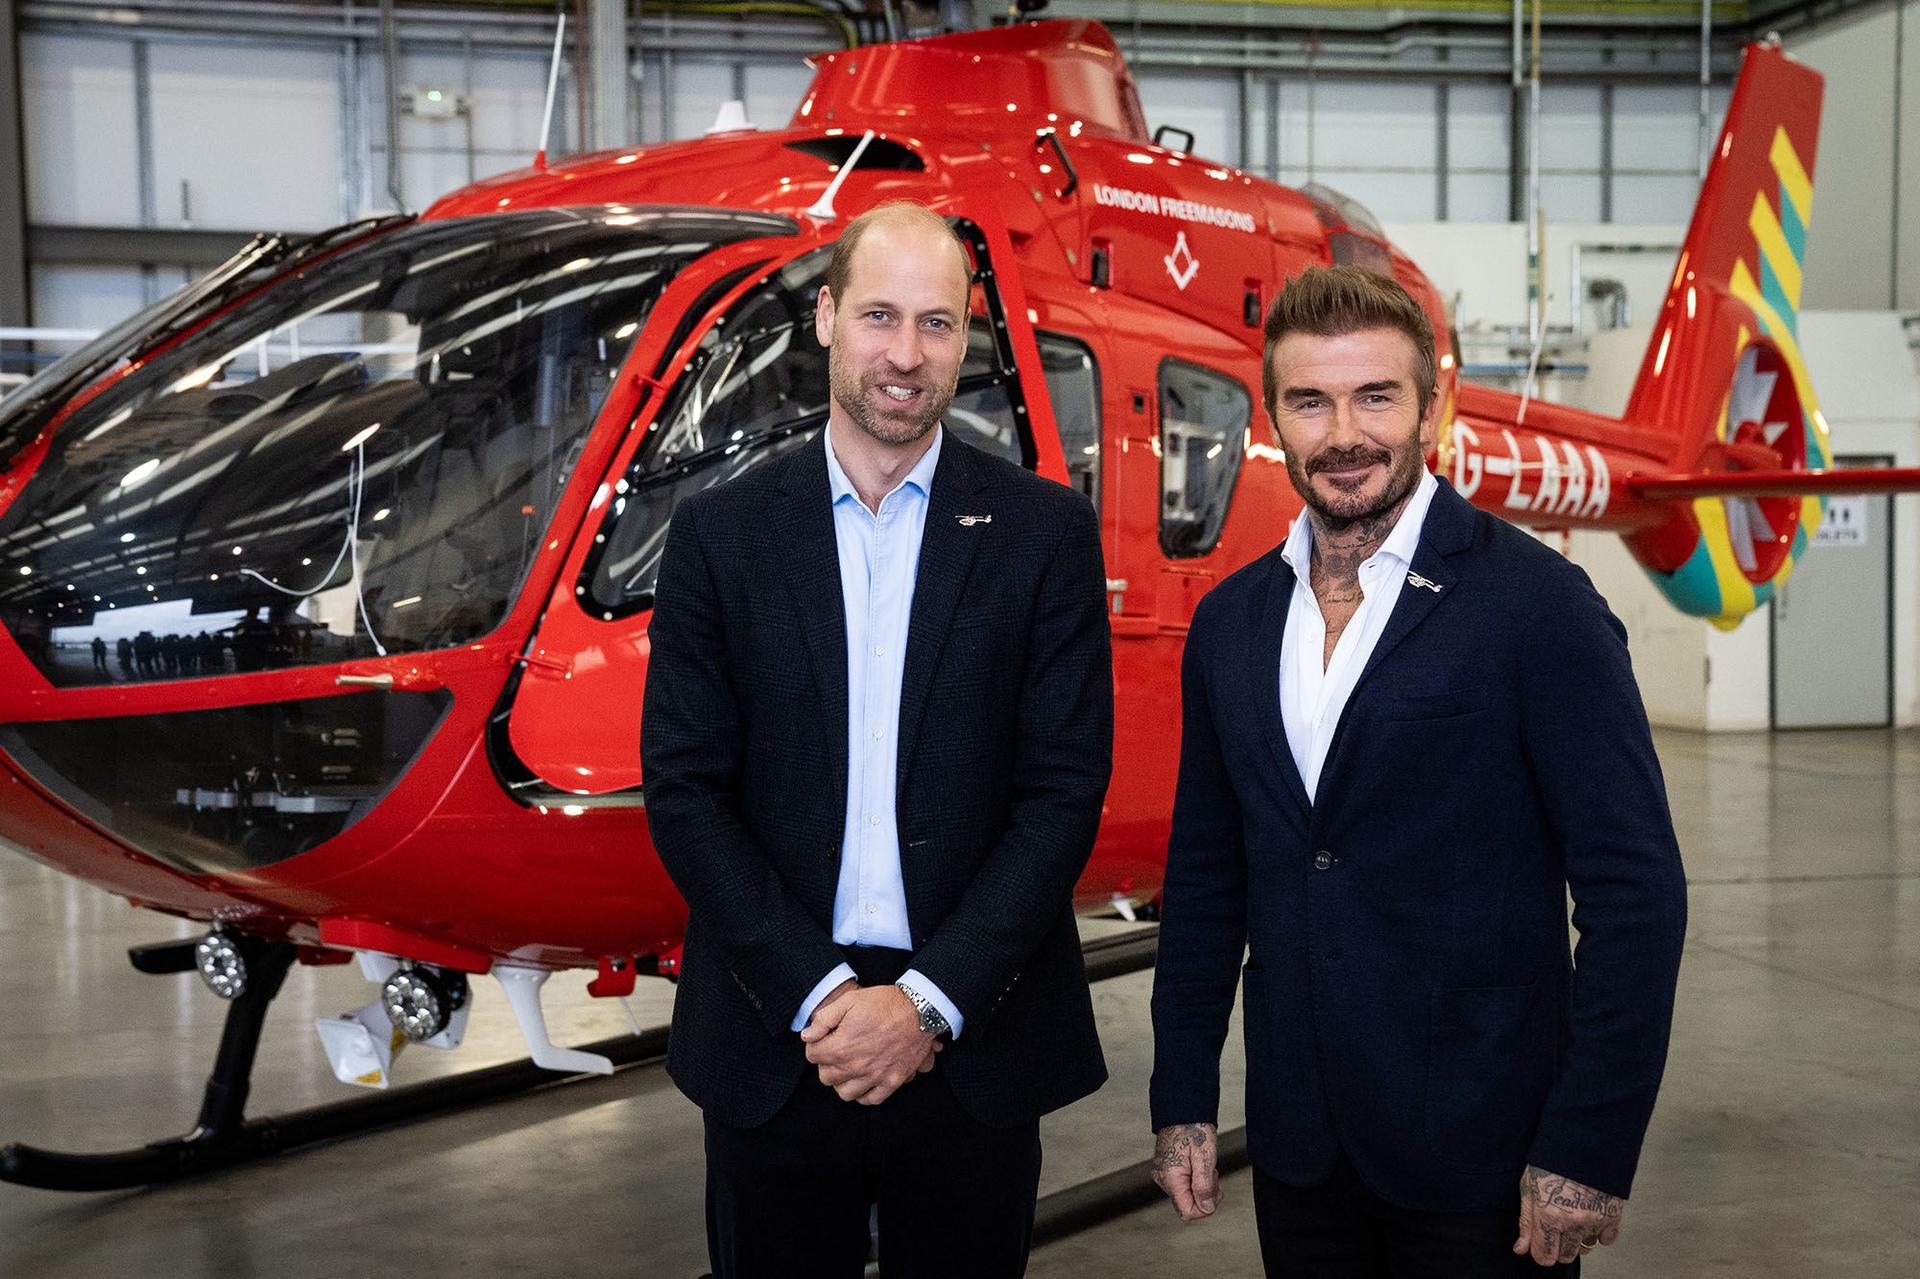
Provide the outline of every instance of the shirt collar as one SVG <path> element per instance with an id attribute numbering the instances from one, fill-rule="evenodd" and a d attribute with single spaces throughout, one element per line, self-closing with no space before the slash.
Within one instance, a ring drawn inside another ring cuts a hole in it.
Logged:
<path id="1" fill-rule="evenodd" d="M 923 497 L 929 496 L 943 441 L 944 428 L 936 424 L 932 445 L 896 487 L 894 493 L 911 484 Z M 833 429 L 831 423 L 826 429 L 826 460 L 832 504 L 836 504 L 844 498 L 851 497 L 856 503 L 860 500 L 857 491 L 838 460 L 833 444 Z"/>
<path id="2" fill-rule="evenodd" d="M 1396 524 L 1374 557 L 1392 556 L 1404 567 L 1412 564 L 1423 525 L 1438 485 L 1432 473 L 1423 467 L 1420 480 Z M 1304 508 L 1294 521 L 1281 552 L 1282 557 L 1303 583 L 1309 576 L 1311 548 L 1311 522 Z"/>

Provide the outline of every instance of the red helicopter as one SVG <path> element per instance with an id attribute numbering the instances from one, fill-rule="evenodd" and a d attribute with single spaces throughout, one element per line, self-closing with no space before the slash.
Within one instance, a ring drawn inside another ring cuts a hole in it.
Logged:
<path id="1" fill-rule="evenodd" d="M 1115 40 L 1093 21 L 1034 23 L 823 55 L 789 127 L 583 156 L 482 181 L 413 216 L 360 222 L 303 242 L 262 237 L 221 269 L 42 373 L 0 408 L 0 833 L 26 854 L 147 908 L 211 924 L 205 939 L 134 956 L 148 972 L 196 969 L 235 1005 L 194 1157 L 231 1139 L 262 1014 L 290 963 L 362 961 L 398 1038 L 456 1043 L 472 974 L 500 978 L 540 1065 L 603 1070 L 604 1058 L 552 1047 L 539 1012 L 539 983 L 555 969 L 595 968 L 594 994 L 626 994 L 640 972 L 673 973 L 686 911 L 649 847 L 637 750 L 652 586 L 667 522 L 679 498 L 795 449 L 826 421 L 827 373 L 810 318 L 831 244 L 848 216 L 885 199 L 916 198 L 951 216 L 975 255 L 974 323 L 949 429 L 1089 495 L 1104 522 L 1118 699 L 1115 772 L 1099 840 L 1078 892 L 1084 908 L 1152 902 L 1161 876 L 1177 753 L 1179 652 L 1196 602 L 1215 581 L 1271 547 L 1300 508 L 1259 399 L 1261 319 L 1278 285 L 1307 264 L 1358 263 L 1397 277 L 1448 332 L 1442 299 L 1361 207 L 1323 188 L 1289 189 L 1155 142 Z M 1606 418 L 1465 383 L 1443 343 L 1445 423 L 1433 465 L 1478 504 L 1529 526 L 1617 530 L 1679 609 L 1732 624 L 1784 580 L 1820 520 L 1823 494 L 1913 486 L 1920 473 L 1837 471 L 1795 336 L 1821 79 L 1768 45 L 1750 47 L 1674 278 L 1625 416 Z M 45 1185 L 127 1185 L 159 1174 L 152 1158 L 58 1156 L 11 1148 L 0 1176 Z M 384 1083 L 386 1027 L 363 1016 L 334 1060 L 345 1078 Z"/>

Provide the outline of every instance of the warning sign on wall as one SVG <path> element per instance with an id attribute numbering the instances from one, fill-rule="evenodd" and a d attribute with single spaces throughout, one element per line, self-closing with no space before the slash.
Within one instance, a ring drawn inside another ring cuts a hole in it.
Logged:
<path id="1" fill-rule="evenodd" d="M 1849 546 L 1865 546 L 1867 539 L 1867 500 L 1865 495 L 1856 495 L 1829 497 L 1823 519 L 1812 541 L 1814 545 Z"/>

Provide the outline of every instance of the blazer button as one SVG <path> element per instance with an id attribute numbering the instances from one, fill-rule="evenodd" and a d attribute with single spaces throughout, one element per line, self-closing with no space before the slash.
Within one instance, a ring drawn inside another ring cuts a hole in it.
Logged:
<path id="1" fill-rule="evenodd" d="M 1317 870 L 1325 871 L 1330 868 L 1334 860 L 1331 854 L 1324 850 L 1315 853 L 1314 865 Z"/>

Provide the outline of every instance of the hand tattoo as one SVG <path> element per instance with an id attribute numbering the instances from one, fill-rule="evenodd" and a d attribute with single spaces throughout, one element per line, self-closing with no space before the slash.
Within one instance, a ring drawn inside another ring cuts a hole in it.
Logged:
<path id="1" fill-rule="evenodd" d="M 1173 1125 L 1159 1134 L 1152 1166 L 1157 1170 L 1163 1171 L 1188 1167 L 1188 1148 L 1199 1148 L 1205 1144 L 1206 1134 L 1202 1125 L 1196 1124 Z"/>
<path id="2" fill-rule="evenodd" d="M 1597 1245 L 1608 1245 L 1617 1240 L 1626 1200 L 1561 1175 L 1550 1173 L 1529 1165 L 1520 1181 L 1520 1236 L 1514 1250 L 1529 1253 L 1541 1265 L 1565 1264 Z"/>

